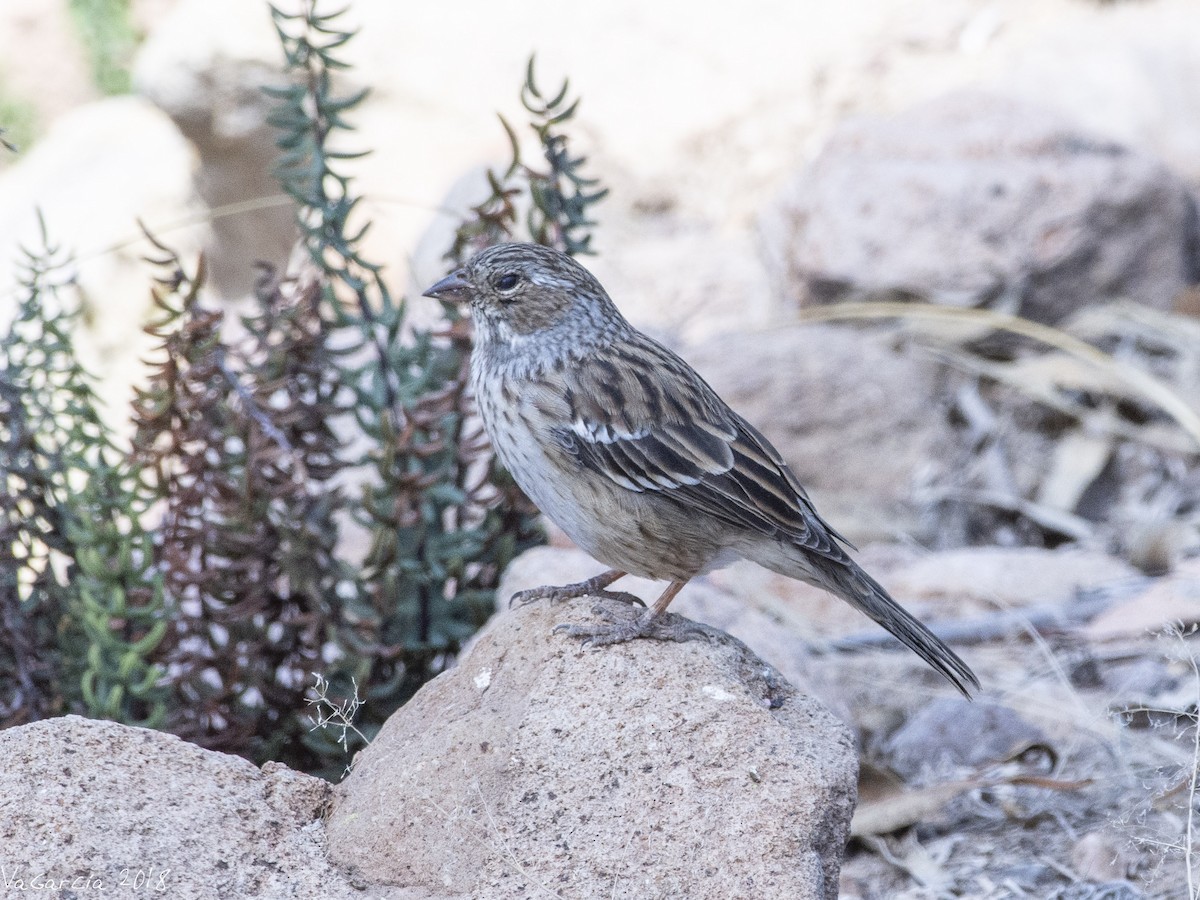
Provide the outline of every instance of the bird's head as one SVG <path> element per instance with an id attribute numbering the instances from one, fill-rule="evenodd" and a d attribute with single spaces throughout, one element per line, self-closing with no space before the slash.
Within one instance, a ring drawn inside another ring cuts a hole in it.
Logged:
<path id="1" fill-rule="evenodd" d="M 511 342 L 579 320 L 610 326 L 623 321 L 600 284 L 589 272 L 567 254 L 533 243 L 506 243 L 487 248 L 425 291 L 423 295 L 443 300 L 470 304 L 481 339 Z"/>

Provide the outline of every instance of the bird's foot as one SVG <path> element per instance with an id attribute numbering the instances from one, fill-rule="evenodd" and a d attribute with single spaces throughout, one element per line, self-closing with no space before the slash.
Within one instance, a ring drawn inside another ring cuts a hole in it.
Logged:
<path id="1" fill-rule="evenodd" d="M 521 591 L 514 594 L 510 600 L 509 606 L 523 606 L 538 600 L 547 599 L 554 603 L 589 595 L 615 600 L 632 605 L 646 606 L 641 599 L 627 592 L 604 590 L 610 584 L 625 573 L 609 571 L 582 582 L 559 586 L 545 586 Z"/>
<path id="2" fill-rule="evenodd" d="M 593 607 L 593 613 L 604 619 L 607 624 L 579 624 L 561 623 L 553 628 L 553 633 L 581 639 L 584 645 L 598 647 L 631 641 L 639 638 L 666 641 L 682 642 L 699 639 L 712 640 L 713 630 L 707 626 L 676 615 L 656 615 L 651 611 L 631 617 L 627 615 L 618 615 L 611 609 L 601 605 Z"/>
<path id="3" fill-rule="evenodd" d="M 613 600 L 632 606 L 640 606 L 645 608 L 646 604 L 641 598 L 628 592 L 620 591 L 599 590 L 589 593 L 593 596 Z"/>

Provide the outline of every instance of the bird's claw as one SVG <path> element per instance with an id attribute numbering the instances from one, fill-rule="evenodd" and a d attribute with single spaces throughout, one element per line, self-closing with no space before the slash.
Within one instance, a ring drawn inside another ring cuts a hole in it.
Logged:
<path id="1" fill-rule="evenodd" d="M 616 591 L 603 590 L 594 592 L 591 596 L 594 596 L 616 601 L 627 604 L 631 606 L 638 606 L 645 608 L 646 604 L 640 597 L 624 591 Z M 602 607 L 593 607 L 593 611 Z"/>
<path id="2" fill-rule="evenodd" d="M 549 598 L 553 603 L 563 599 L 555 596 L 555 591 L 562 589 L 545 586 L 537 588 L 529 589 L 516 592 L 511 597 L 509 603 L 509 608 L 524 606 L 528 604 L 544 598 Z"/>
<path id="3" fill-rule="evenodd" d="M 644 600 L 630 593 L 593 588 L 588 582 L 557 587 L 546 586 L 520 591 L 512 595 L 509 604 L 510 608 L 523 606 L 546 598 L 553 604 L 583 596 L 594 596 L 619 601 L 623 603 L 645 607 Z"/>
<path id="4" fill-rule="evenodd" d="M 583 646 L 598 648 L 641 638 L 664 641 L 683 642 L 698 639 L 712 640 L 712 629 L 679 616 L 669 615 L 658 617 L 647 614 L 629 618 L 615 614 L 611 608 L 597 604 L 591 612 L 604 619 L 607 624 L 583 624 L 561 623 L 552 628 L 552 633 L 580 639 Z"/>

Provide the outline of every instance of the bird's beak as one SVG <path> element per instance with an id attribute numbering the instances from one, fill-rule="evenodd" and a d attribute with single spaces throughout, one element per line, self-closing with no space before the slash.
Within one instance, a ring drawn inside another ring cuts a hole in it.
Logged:
<path id="1" fill-rule="evenodd" d="M 469 299 L 471 286 L 466 277 L 465 270 L 461 268 L 452 272 L 444 278 L 423 292 L 424 296 L 446 301 L 462 302 Z"/>

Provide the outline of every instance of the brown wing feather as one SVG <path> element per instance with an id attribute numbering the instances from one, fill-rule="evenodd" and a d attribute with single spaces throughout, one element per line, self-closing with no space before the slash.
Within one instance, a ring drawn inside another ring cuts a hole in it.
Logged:
<path id="1" fill-rule="evenodd" d="M 586 468 L 627 489 L 639 492 L 654 491 L 729 524 L 794 543 L 838 562 L 849 559 L 839 542 L 848 543 L 818 516 L 804 490 L 774 447 L 756 430 L 735 413 L 679 357 L 647 339 L 623 358 L 624 365 L 589 365 L 567 373 L 570 427 L 557 429 L 553 437 Z"/>

